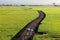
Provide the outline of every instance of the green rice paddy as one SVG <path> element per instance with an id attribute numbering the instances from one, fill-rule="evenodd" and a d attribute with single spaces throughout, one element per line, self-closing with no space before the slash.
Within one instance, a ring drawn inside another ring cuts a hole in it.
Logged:
<path id="1" fill-rule="evenodd" d="M 39 27 L 38 31 L 41 32 L 45 32 L 48 34 L 39 35 L 35 35 L 33 39 L 34 40 L 57 40 L 55 39 L 60 40 L 60 38 L 51 38 L 54 37 L 60 37 L 60 7 L 48 6 L 0 6 L 0 40 L 9 40 L 20 30 L 27 24 L 31 21 L 38 17 L 39 14 L 38 14 L 37 10 L 41 10 L 45 12 L 46 13 L 46 17 L 42 22 L 42 23 Z"/>

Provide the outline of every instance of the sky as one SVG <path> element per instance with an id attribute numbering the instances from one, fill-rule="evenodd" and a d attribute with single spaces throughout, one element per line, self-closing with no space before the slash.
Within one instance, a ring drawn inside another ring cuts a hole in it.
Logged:
<path id="1" fill-rule="evenodd" d="M 5 4 L 9 4 L 18 5 L 22 5 L 20 4 L 25 5 L 52 5 L 52 3 L 57 3 L 55 4 L 60 5 L 60 0 L 0 0 L 0 5 Z"/>

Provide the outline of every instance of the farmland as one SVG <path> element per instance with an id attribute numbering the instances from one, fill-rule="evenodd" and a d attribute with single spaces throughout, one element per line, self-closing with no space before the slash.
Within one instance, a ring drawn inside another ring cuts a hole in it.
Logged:
<path id="1" fill-rule="evenodd" d="M 46 17 L 42 22 L 42 23 L 39 27 L 38 31 L 41 32 L 45 32 L 48 34 L 39 35 L 35 35 L 33 39 L 34 40 L 46 40 L 44 39 L 49 40 L 56 40 L 56 38 L 51 38 L 53 37 L 60 37 L 60 7 L 56 7 L 50 6 L 46 7 L 48 6 L 0 6 L 0 40 L 9 40 L 20 30 L 28 23 L 38 17 L 38 13 L 37 10 L 41 10 L 45 12 L 46 13 Z M 43 38 L 46 36 L 48 38 Z M 57 39 L 60 40 L 59 38 Z"/>

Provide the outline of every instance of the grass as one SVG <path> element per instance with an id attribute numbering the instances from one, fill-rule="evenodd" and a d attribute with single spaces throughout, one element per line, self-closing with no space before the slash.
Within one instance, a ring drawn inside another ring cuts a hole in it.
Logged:
<path id="1" fill-rule="evenodd" d="M 46 39 L 46 40 L 55 40 L 55 39 L 51 38 L 50 37 L 60 37 L 60 25 L 59 25 L 60 24 L 60 11 L 59 10 L 60 10 L 60 7 L 39 7 L 38 11 L 40 9 L 40 10 L 43 10 L 46 13 L 46 17 L 40 26 L 40 25 L 39 30 L 37 30 L 42 32 L 47 32 L 48 36 L 49 36 L 49 38 Z M 36 38 L 38 38 L 38 36 Z M 60 40 L 59 38 L 58 40 Z M 37 40 L 39 40 L 37 39 Z M 43 36 L 44 36 L 44 35 Z M 46 36 L 46 35 L 45 36 Z M 45 39 L 44 40 L 45 40 Z"/>
<path id="2" fill-rule="evenodd" d="M 14 36 L 19 30 L 22 29 L 26 24 L 33 20 L 33 19 L 35 19 L 38 15 L 37 11 L 32 11 L 31 10 L 29 11 L 27 10 L 25 11 L 25 10 L 20 10 L 20 9 L 17 9 L 18 7 L 16 7 L 17 10 L 14 10 L 15 8 L 12 7 L 12 8 L 11 7 L 8 7 L 6 6 L 6 7 L 2 7 L 2 8 L 0 8 L 0 40 L 10 40 L 12 36 Z M 8 8 L 10 8 L 8 9 Z M 5 9 L 4 9 L 5 8 Z M 12 9 L 13 8 L 13 9 Z M 34 15 L 33 15 L 34 14 Z"/>
<path id="3" fill-rule="evenodd" d="M 42 22 L 42 23 L 39 27 L 38 31 L 43 32 L 47 32 L 47 34 L 41 35 L 35 35 L 33 40 L 56 40 L 56 38 L 50 38 L 53 37 L 57 37 L 55 36 L 60 37 L 60 24 L 59 26 L 60 22 L 60 7 L 55 7 L 51 6 L 53 7 L 49 6 L 50 7 L 42 6 L 0 6 L 0 40 L 9 40 L 20 30 L 28 23 L 33 20 L 37 17 L 38 17 L 38 13 L 37 10 L 42 10 L 46 13 L 46 17 Z M 45 38 L 45 36 L 47 37 L 49 38 Z M 60 40 L 59 37 L 58 40 Z M 28 9 L 31 8 L 33 9 Z"/>

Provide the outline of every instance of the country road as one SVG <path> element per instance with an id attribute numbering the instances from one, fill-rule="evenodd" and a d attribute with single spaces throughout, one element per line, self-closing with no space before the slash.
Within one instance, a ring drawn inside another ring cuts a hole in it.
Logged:
<path id="1" fill-rule="evenodd" d="M 46 15 L 45 14 L 43 11 L 40 11 L 38 10 L 39 16 L 35 19 L 26 25 L 22 30 L 20 30 L 11 40 L 33 40 L 33 37 L 35 33 L 36 33 L 41 22 L 45 18 Z M 31 32 L 31 34 L 29 34 L 30 32 L 29 33 L 27 32 L 27 30 L 29 28 L 33 29 L 33 31 Z M 28 34 L 27 33 L 28 33 Z"/>

